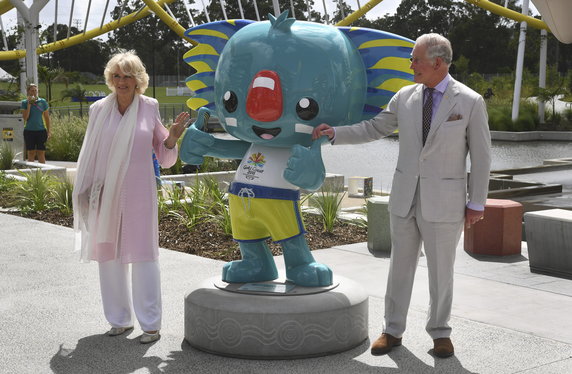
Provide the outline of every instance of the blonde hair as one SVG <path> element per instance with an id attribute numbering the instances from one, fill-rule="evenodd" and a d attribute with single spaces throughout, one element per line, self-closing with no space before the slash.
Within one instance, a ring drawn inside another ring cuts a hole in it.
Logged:
<path id="1" fill-rule="evenodd" d="M 136 88 L 135 90 L 137 94 L 143 94 L 148 86 L 149 78 L 144 65 L 140 58 L 136 54 L 134 50 L 129 50 L 131 51 L 122 52 L 115 54 L 108 62 L 104 71 L 105 82 L 112 92 L 115 92 L 115 88 L 113 84 L 113 76 L 118 69 L 124 74 L 133 76 L 136 81 Z"/>

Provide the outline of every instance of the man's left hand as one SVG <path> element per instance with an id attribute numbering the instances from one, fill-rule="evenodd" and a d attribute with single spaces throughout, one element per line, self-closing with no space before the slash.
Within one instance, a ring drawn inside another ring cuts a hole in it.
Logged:
<path id="1" fill-rule="evenodd" d="M 484 211 L 479 211 L 466 208 L 465 221 L 465 228 L 470 228 L 470 227 L 483 219 L 484 219 Z"/>

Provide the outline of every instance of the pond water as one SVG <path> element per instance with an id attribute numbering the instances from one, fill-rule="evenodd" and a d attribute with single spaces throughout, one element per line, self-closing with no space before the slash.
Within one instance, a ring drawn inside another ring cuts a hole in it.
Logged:
<path id="1" fill-rule="evenodd" d="M 346 178 L 345 184 L 347 185 L 347 177 L 356 176 L 370 176 L 374 178 L 374 188 L 389 191 L 391 187 L 393 175 L 397 162 L 399 142 L 397 138 L 385 138 L 370 143 L 355 145 L 341 145 L 337 146 L 323 145 L 322 150 L 322 156 L 328 173 L 343 174 Z M 491 170 L 507 169 L 541 165 L 545 159 L 562 158 L 572 158 L 572 142 L 537 141 L 525 142 L 492 141 L 492 165 Z"/>

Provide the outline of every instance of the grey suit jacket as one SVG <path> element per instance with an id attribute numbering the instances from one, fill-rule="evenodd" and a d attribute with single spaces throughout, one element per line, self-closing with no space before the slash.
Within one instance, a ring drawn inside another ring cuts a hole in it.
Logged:
<path id="1" fill-rule="evenodd" d="M 356 144 L 373 141 L 392 134 L 395 130 L 399 129 L 399 156 L 394 176 L 390 204 L 391 213 L 404 218 L 411 209 L 417 187 L 419 184 L 421 204 L 424 219 L 433 222 L 458 222 L 464 218 L 467 197 L 472 203 L 484 205 L 487 198 L 491 158 L 490 153 L 491 143 L 486 106 L 482 97 L 474 91 L 458 81 L 451 79 L 432 122 L 425 146 L 422 145 L 422 118 L 423 84 L 417 84 L 404 87 L 393 96 L 386 109 L 371 120 L 366 120 L 350 126 L 336 127 L 335 144 Z M 470 154 L 470 179 L 467 184 L 467 154 Z"/>

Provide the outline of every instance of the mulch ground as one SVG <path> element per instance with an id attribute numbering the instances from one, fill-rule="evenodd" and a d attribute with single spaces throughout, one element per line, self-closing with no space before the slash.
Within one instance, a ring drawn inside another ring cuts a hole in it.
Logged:
<path id="1" fill-rule="evenodd" d="M 159 221 L 159 246 L 164 248 L 209 258 L 227 261 L 240 259 L 240 254 L 237 243 L 231 237 L 227 235 L 215 224 L 211 222 L 205 222 L 198 225 L 191 231 L 177 221 L 174 217 L 162 216 Z M 320 217 L 304 213 L 304 220 L 307 232 L 306 237 L 311 250 L 333 247 L 339 245 L 363 242 L 367 241 L 367 229 L 342 221 L 337 223 L 332 233 L 324 232 Z M 73 227 L 73 217 L 65 215 L 56 209 L 42 212 L 27 213 L 11 212 L 12 214 L 68 227 Z M 280 246 L 274 243 L 268 242 L 274 255 L 281 254 Z"/>

